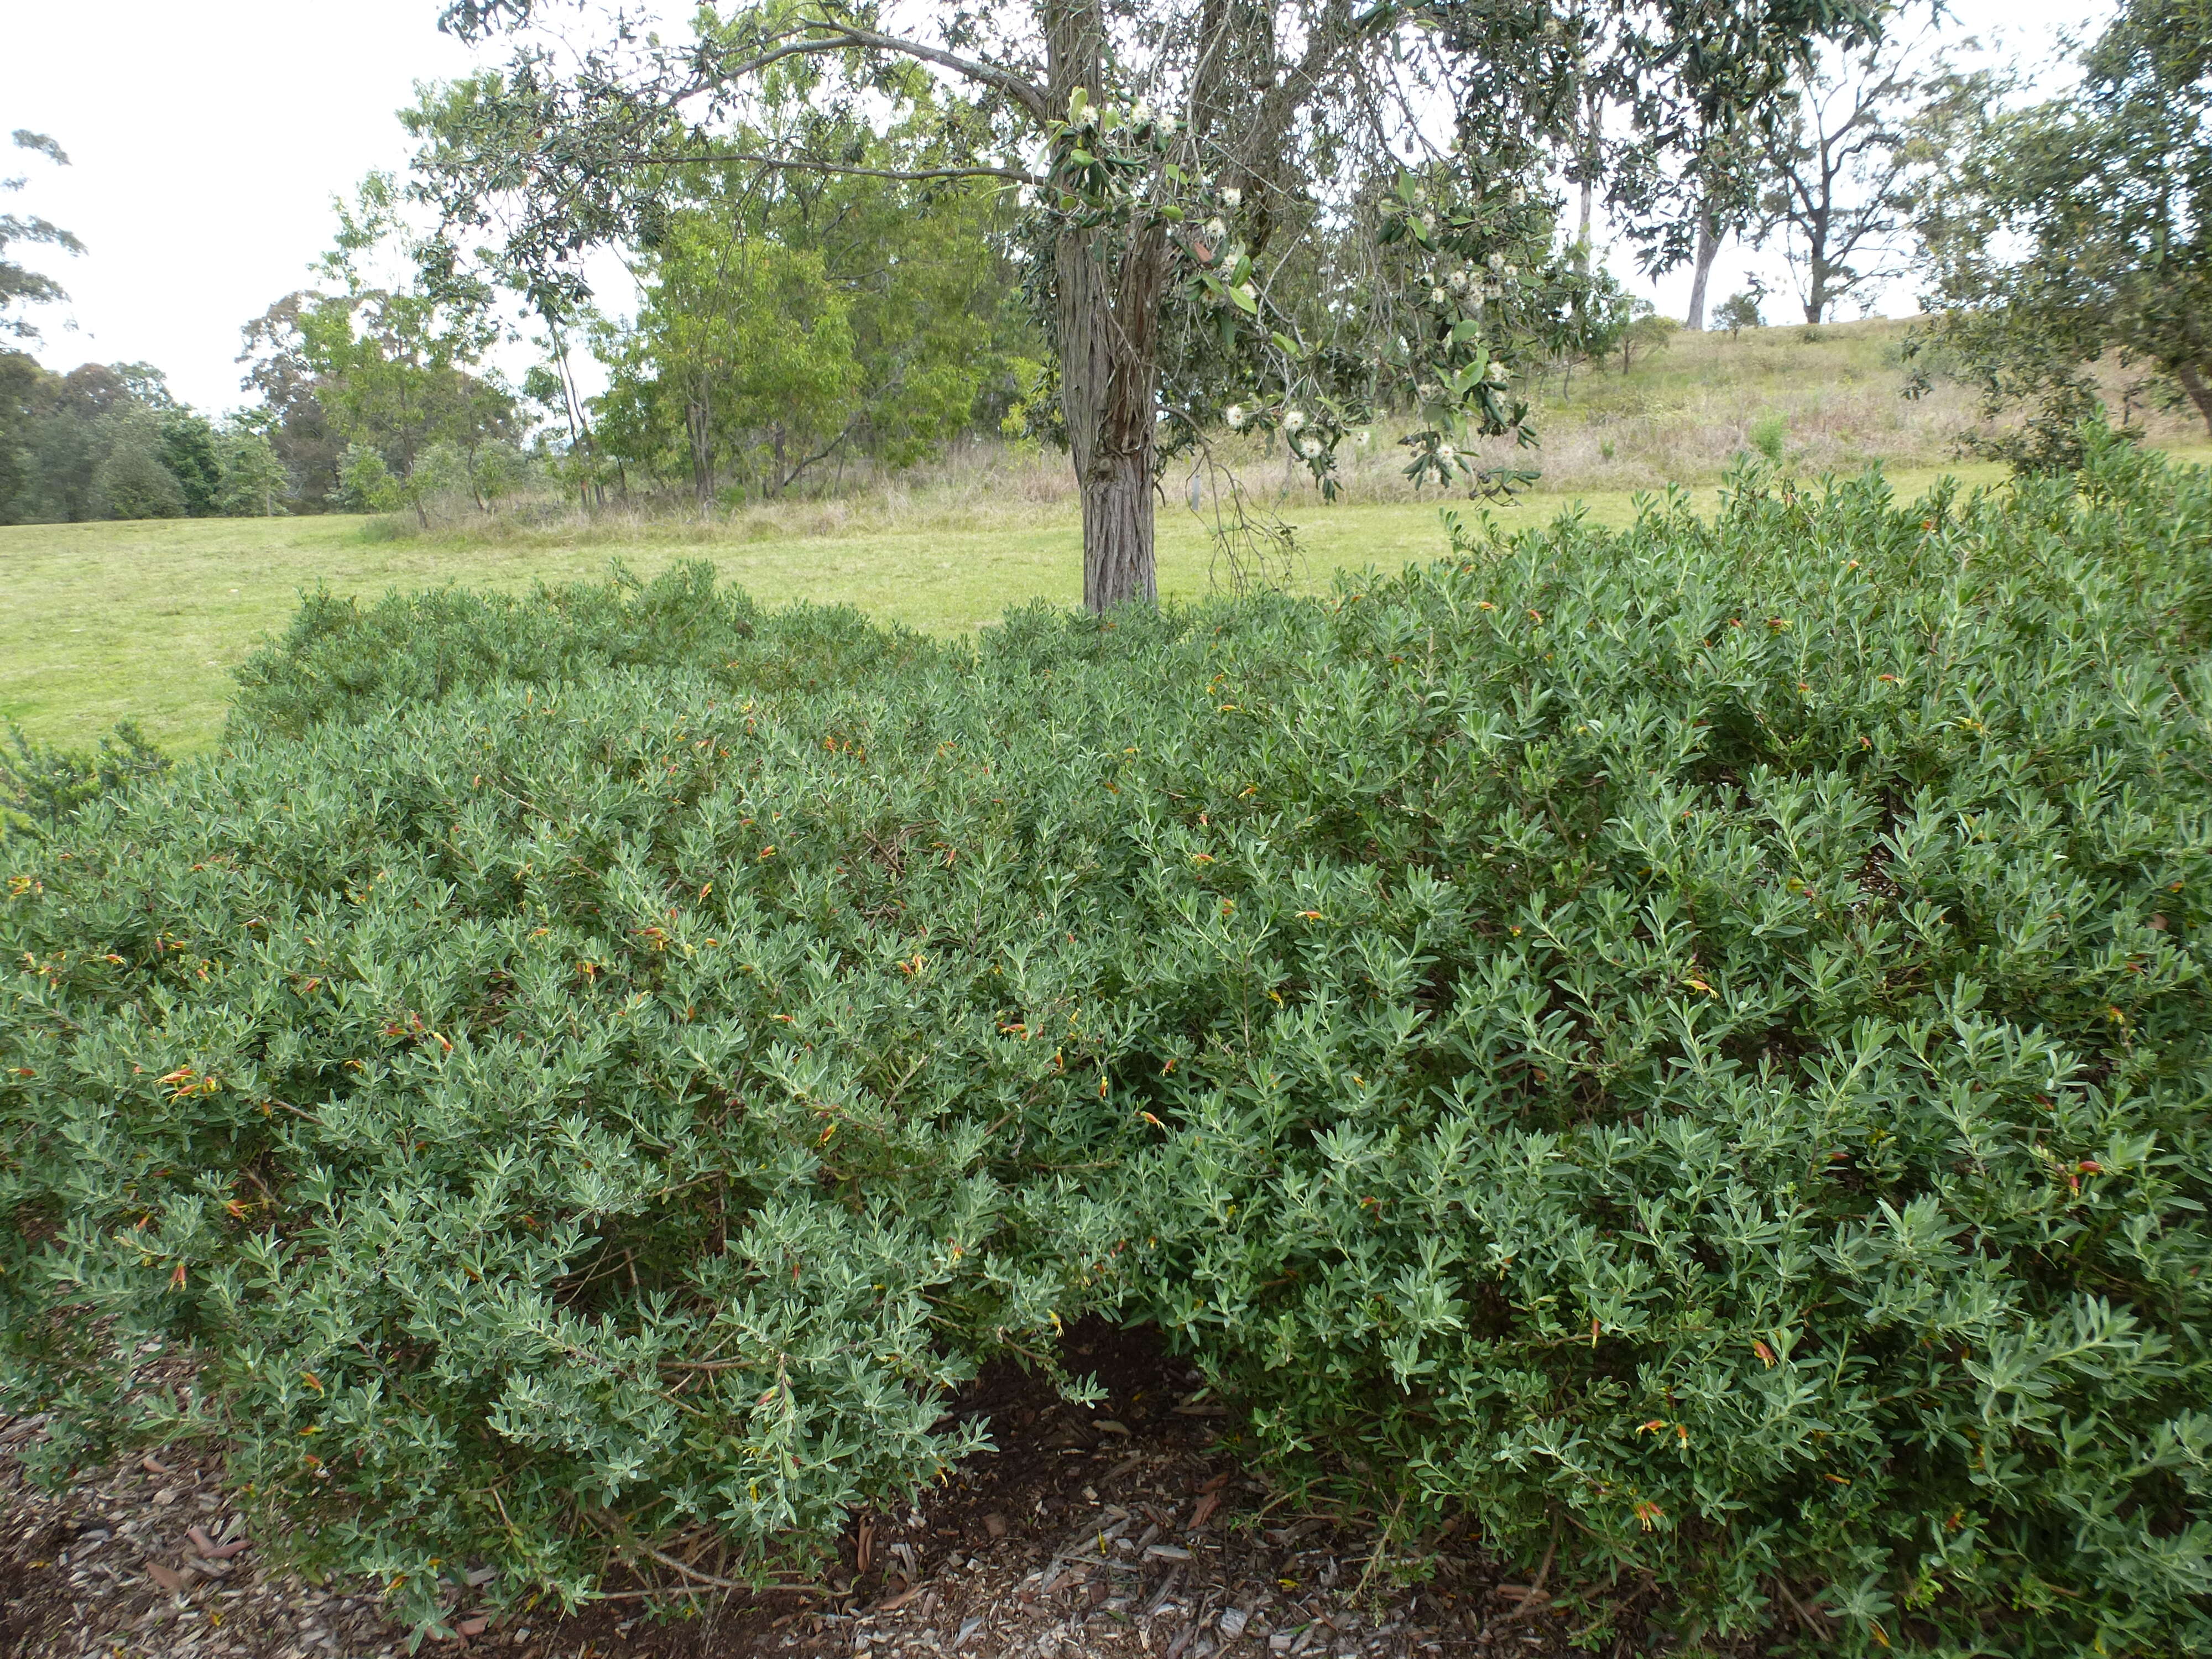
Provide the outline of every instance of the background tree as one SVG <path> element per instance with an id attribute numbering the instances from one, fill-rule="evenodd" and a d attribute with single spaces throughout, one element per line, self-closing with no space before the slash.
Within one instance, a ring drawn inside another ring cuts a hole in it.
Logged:
<path id="1" fill-rule="evenodd" d="M 1717 308 L 1715 319 L 1718 325 L 1728 329 L 1732 337 L 1746 328 L 1759 328 L 1765 326 L 1760 308 L 1764 293 L 1754 284 L 1753 288 L 1732 295 Z"/>
<path id="2" fill-rule="evenodd" d="M 189 503 L 180 480 L 163 465 L 164 428 L 161 413 L 135 402 L 110 414 L 102 422 L 100 455 L 92 474 L 88 518 L 131 520 L 186 517 Z"/>
<path id="3" fill-rule="evenodd" d="M 1017 356 L 1039 351 L 1018 294 L 1019 273 L 1003 249 L 1009 216 L 994 194 L 964 180 L 906 181 L 868 174 L 777 171 L 762 176 L 702 167 L 670 192 L 676 204 L 642 254 L 644 301 L 633 326 L 602 326 L 594 339 L 612 381 L 601 406 L 600 439 L 611 453 L 662 471 L 677 452 L 685 454 L 692 488 L 703 503 L 724 471 L 763 494 L 780 494 L 814 468 L 860 453 L 890 469 L 917 462 L 970 422 L 997 418 L 981 404 L 988 387 L 1010 394 Z M 926 163 L 904 128 L 879 137 L 863 125 L 839 119 L 808 140 L 809 147 L 906 172 Z"/>
<path id="4" fill-rule="evenodd" d="M 2079 422 L 2100 406 L 2090 369 L 2102 356 L 2146 368 L 2177 402 L 2185 398 L 2212 427 L 2212 135 L 2206 127 L 2212 76 L 2212 12 L 2204 6 L 2132 0 L 2079 58 L 2082 80 L 2074 93 L 2023 108 L 2006 107 L 2017 86 L 2008 76 L 1987 72 L 1948 78 L 1915 132 L 1919 173 L 1914 221 L 1933 269 L 1927 344 L 1980 391 L 1985 417 L 2026 407 L 2029 418 L 2016 428 L 1968 435 L 1969 446 L 2031 470 L 2073 466 L 2080 459 Z"/>
<path id="5" fill-rule="evenodd" d="M 433 444 L 452 443 L 464 454 L 463 479 L 477 477 L 489 462 L 483 451 L 511 449 L 519 434 L 518 400 L 483 359 L 503 333 L 494 291 L 482 281 L 440 270 L 434 259 L 416 266 L 392 179 L 372 174 L 352 202 L 338 204 L 339 229 L 320 269 L 337 291 L 301 290 L 279 301 L 246 328 L 246 389 L 259 391 L 276 419 L 269 433 L 281 459 L 295 476 L 304 475 L 306 503 L 314 505 L 342 495 L 342 459 L 350 445 L 374 447 L 427 524 L 426 493 L 404 485 L 422 454 Z M 393 265 L 406 280 L 376 281 L 379 264 Z"/>
<path id="6" fill-rule="evenodd" d="M 70 254 L 82 254 L 84 246 L 73 234 L 40 217 L 0 213 L 0 334 L 23 339 L 39 338 L 38 331 L 23 313 L 25 307 L 65 300 L 67 293 L 52 278 L 9 257 L 9 249 L 18 245 L 43 245 L 59 248 Z M 10 137 L 15 148 L 40 155 L 57 166 L 69 166 L 69 159 L 52 138 L 18 128 Z M 28 183 L 27 174 L 0 179 L 0 193 L 19 191 Z"/>
<path id="7" fill-rule="evenodd" d="M 1767 179 L 1752 239 L 1756 246 L 1778 239 L 1797 280 L 1806 322 L 1817 326 L 1846 298 L 1869 299 L 1899 270 L 1898 236 L 1907 218 L 1911 194 L 1909 130 L 1916 106 L 1924 95 L 1925 77 L 1914 61 L 1927 57 L 1926 41 L 1890 39 L 1853 54 L 1838 54 L 1835 64 L 1806 76 L 1792 114 L 1759 148 Z"/>
<path id="8" fill-rule="evenodd" d="M 321 511 L 336 500 L 340 487 L 339 467 L 347 446 L 320 401 L 321 375 L 305 351 L 304 313 L 325 297 L 303 289 L 284 296 L 241 329 L 244 348 L 237 361 L 247 368 L 240 388 L 258 394 L 265 423 L 261 428 L 289 480 L 289 496 L 302 511 Z"/>
<path id="9" fill-rule="evenodd" d="M 1410 474 L 1497 489 L 1525 474 L 1474 467 L 1465 452 L 1479 435 L 1533 435 L 1514 380 L 1572 311 L 1572 288 L 1530 252 L 1552 242 L 1553 207 L 1528 191 L 1547 146 L 1573 135 L 1589 88 L 1626 113 L 1610 156 L 1639 155 L 1610 188 L 1631 219 L 1667 216 L 1672 157 L 1701 153 L 1714 136 L 1761 120 L 1814 39 L 1866 37 L 1876 14 L 1856 0 L 1623 4 L 1585 14 L 1428 0 L 1358 9 L 1338 0 L 1228 5 L 1201 0 L 1061 0 L 916 9 L 910 29 L 872 4 L 702 12 L 696 40 L 678 44 L 626 30 L 556 52 L 532 30 L 534 0 L 456 0 L 445 21 L 467 36 L 507 26 L 520 37 L 507 72 L 471 82 L 422 123 L 417 176 L 459 244 L 495 230 L 499 264 L 526 294 L 578 297 L 585 249 L 632 238 L 659 213 L 670 171 L 712 159 L 769 170 L 1004 179 L 1029 191 L 1023 234 L 1057 368 L 1060 411 L 1082 494 L 1085 602 L 1095 610 L 1153 595 L 1153 501 L 1159 469 L 1236 407 L 1250 426 L 1279 433 L 1329 491 L 1335 448 L 1382 392 L 1419 409 Z M 805 82 L 824 101 L 934 104 L 946 159 L 931 167 L 884 170 L 796 143 L 750 149 L 779 88 Z M 1278 303 L 1273 276 L 1322 223 L 1358 229 L 1370 255 L 1340 269 L 1355 281 L 1301 318 Z M 1392 186 L 1418 161 L 1418 185 Z"/>
<path id="10" fill-rule="evenodd" d="M 0 353 L 0 523 L 205 515 L 234 511 L 225 483 L 228 438 L 203 415 L 172 397 L 161 370 L 143 363 L 82 365 L 65 374 L 52 374 L 23 353 Z"/>
<path id="11" fill-rule="evenodd" d="M 276 516 L 283 512 L 293 483 L 264 427 L 241 418 L 217 434 L 217 454 L 219 465 L 218 506 L 222 514 L 235 516 Z"/>

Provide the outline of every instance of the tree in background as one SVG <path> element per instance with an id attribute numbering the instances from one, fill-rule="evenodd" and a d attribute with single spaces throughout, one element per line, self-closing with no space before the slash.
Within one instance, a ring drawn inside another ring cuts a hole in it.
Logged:
<path id="1" fill-rule="evenodd" d="M 1936 317 L 1920 346 L 1979 389 L 1985 418 L 2026 407 L 2028 418 L 2017 428 L 1966 434 L 1966 446 L 2033 471 L 2072 467 L 2081 459 L 2080 423 L 2100 407 L 2090 369 L 2108 353 L 2124 366 L 2143 366 L 2174 403 L 2185 399 L 2212 428 L 2212 12 L 2201 1 L 2132 0 L 2080 58 L 2082 82 L 2073 94 L 2014 110 L 2005 106 L 2017 82 L 1992 72 L 1948 77 L 1915 131 L 1919 173 L 1914 222 L 1934 270 L 1925 306 Z"/>
<path id="2" fill-rule="evenodd" d="M 988 387 L 1010 392 L 1015 361 L 1041 350 L 1019 300 L 1019 272 L 1002 248 L 1008 216 L 994 193 L 963 180 L 916 182 L 857 173 L 775 172 L 760 178 L 703 167 L 676 187 L 641 261 L 644 300 L 633 325 L 602 325 L 593 337 L 611 382 L 599 405 L 599 441 L 611 455 L 669 474 L 678 453 L 702 504 L 726 474 L 759 495 L 781 494 L 811 470 L 860 453 L 890 469 L 913 465 L 988 414 L 980 404 Z M 847 119 L 809 143 L 890 173 L 924 163 L 904 128 L 884 137 Z"/>
<path id="3" fill-rule="evenodd" d="M 161 372 L 146 364 L 84 364 L 65 374 L 52 374 L 23 353 L 0 353 L 0 523 L 175 517 L 276 510 L 287 485 L 283 468 L 251 423 L 218 425 L 170 395 Z"/>
<path id="4" fill-rule="evenodd" d="M 23 339 L 38 339 L 38 331 L 22 313 L 27 307 L 58 301 L 67 297 L 64 290 L 52 278 L 9 257 L 9 249 L 17 245 L 51 246 L 74 255 L 84 252 L 83 246 L 73 234 L 40 217 L 0 213 L 0 334 Z M 10 137 L 15 148 L 40 155 L 57 166 L 69 166 L 69 159 L 52 138 L 18 128 Z M 0 193 L 18 191 L 27 185 L 27 175 L 0 179 Z"/>
<path id="5" fill-rule="evenodd" d="M 831 449 L 851 420 L 860 385 L 847 298 L 830 283 L 819 252 L 748 237 L 710 212 L 688 211 L 673 216 L 650 256 L 643 301 L 634 328 L 604 332 L 598 346 L 611 374 L 611 388 L 602 404 L 600 435 L 615 453 L 643 461 L 675 448 L 688 453 L 694 491 L 702 506 L 714 498 L 719 463 L 749 463 L 763 493 L 775 495 Z"/>
<path id="6" fill-rule="evenodd" d="M 289 477 L 288 495 L 302 511 L 319 511 L 336 500 L 340 488 L 339 468 L 346 447 L 319 398 L 319 374 L 301 349 L 303 313 L 323 296 L 302 290 L 284 296 L 241 329 L 244 348 L 237 361 L 247 368 L 240 388 L 260 396 L 261 430 Z"/>
<path id="7" fill-rule="evenodd" d="M 1751 289 L 1732 295 L 1717 309 L 1715 323 L 1729 331 L 1732 337 L 1746 328 L 1760 328 L 1765 326 L 1760 308 L 1763 294 L 1755 284 Z"/>
<path id="8" fill-rule="evenodd" d="M 292 480 L 265 428 L 250 417 L 240 417 L 217 435 L 218 509 L 229 516 L 276 516 L 285 512 Z"/>
<path id="9" fill-rule="evenodd" d="M 1933 74 L 1914 65 L 1929 56 L 1927 42 L 1892 38 L 1806 75 L 1791 118 L 1763 142 L 1759 157 L 1767 179 L 1751 235 L 1755 246 L 1777 239 L 1797 280 L 1807 324 L 1818 326 L 1845 298 L 1870 301 L 1882 284 L 1900 273 L 1898 240 L 1911 202 L 1910 125 Z"/>
<path id="10" fill-rule="evenodd" d="M 217 428 L 204 415 L 178 400 L 169 390 L 165 373 L 149 363 L 114 364 L 113 372 L 133 401 L 156 417 L 155 449 L 160 465 L 177 482 L 185 515 L 206 516 L 220 514 L 221 471 Z M 172 515 L 116 514 L 119 517 Z"/>
<path id="11" fill-rule="evenodd" d="M 134 399 L 122 376 L 108 366 L 88 363 L 59 376 L 40 370 L 28 392 L 27 414 L 17 435 L 24 476 L 21 493 L 7 505 L 9 518 L 16 522 L 77 521 L 108 516 L 99 492 L 98 477 L 117 426 L 114 417 L 133 406 Z"/>
<path id="12" fill-rule="evenodd" d="M 189 504 L 181 480 L 164 465 L 164 422 L 161 412 L 135 402 L 108 415 L 102 422 L 100 456 L 92 473 L 87 518 L 131 520 L 187 517 Z"/>
<path id="13" fill-rule="evenodd" d="M 678 45 L 629 29 L 556 53 L 532 27 L 536 0 L 454 0 L 446 24 L 469 37 L 507 26 L 522 37 L 508 71 L 466 83 L 424 127 L 416 176 L 459 245 L 494 232 L 499 269 L 526 294 L 580 298 L 580 256 L 592 246 L 635 240 L 662 215 L 671 172 L 712 160 L 764 173 L 882 173 L 860 160 L 808 148 L 805 124 L 775 133 L 760 118 L 795 88 L 818 105 L 933 106 L 945 159 L 894 176 L 1004 180 L 1027 191 L 1023 234 L 1055 362 L 1062 419 L 1082 495 L 1085 603 L 1095 610 L 1154 596 L 1153 504 L 1160 468 L 1222 422 L 1279 435 L 1330 493 L 1335 450 L 1384 392 L 1419 410 L 1410 476 L 1499 489 L 1528 475 L 1474 466 L 1465 452 L 1478 435 L 1534 436 L 1514 385 L 1573 313 L 1572 270 L 1553 246 L 1554 206 L 1535 191 L 1547 146 L 1575 137 L 1589 88 L 1626 113 L 1608 186 L 1629 217 L 1665 217 L 1675 158 L 1702 155 L 1715 136 L 1771 118 L 1774 100 L 1816 38 L 1865 39 L 1878 12 L 1856 0 L 1631 3 L 1582 12 L 1420 0 L 1358 9 L 1332 0 L 1223 5 L 1199 0 L 1057 0 L 933 7 L 904 27 L 872 4 L 702 11 L 697 41 Z M 1358 280 L 1300 308 L 1282 305 L 1274 280 L 1321 226 L 1356 232 L 1364 257 L 1337 266 Z"/>
<path id="14" fill-rule="evenodd" d="M 429 270 L 403 283 L 379 283 L 368 274 L 377 258 L 404 259 L 412 250 L 390 178 L 372 173 L 353 203 L 338 204 L 339 230 L 320 270 L 339 291 L 301 290 L 277 302 L 245 329 L 247 390 L 258 390 L 275 420 L 266 429 L 277 454 L 295 474 L 308 474 L 303 505 L 347 498 L 341 477 L 345 454 L 356 445 L 373 448 L 427 526 L 428 492 L 407 483 L 423 454 L 435 444 L 453 445 L 465 458 L 459 475 L 465 483 L 506 464 L 486 452 L 511 451 L 520 430 L 517 398 L 483 361 L 501 333 L 492 291 L 481 282 Z"/>

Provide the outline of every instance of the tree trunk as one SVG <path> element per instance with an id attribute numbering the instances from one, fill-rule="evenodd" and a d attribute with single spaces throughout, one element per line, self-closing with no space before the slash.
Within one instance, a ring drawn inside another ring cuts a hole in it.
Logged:
<path id="1" fill-rule="evenodd" d="M 1115 258 L 1112 241 L 1097 230 L 1070 230 L 1061 234 L 1054 254 L 1062 408 L 1082 503 L 1085 608 L 1097 614 L 1129 602 L 1156 603 L 1154 487 L 1159 302 L 1167 265 L 1164 236 L 1156 226 L 1134 232 Z M 1048 9 L 1048 95 L 1061 110 L 1078 86 L 1095 99 L 1100 94 L 1105 35 L 1101 0 L 1063 0 Z"/>
<path id="2" fill-rule="evenodd" d="M 1705 328 L 1708 282 L 1719 246 L 1710 204 L 1701 210 L 1698 230 L 1693 276 L 1686 326 L 1689 331 L 1703 331 Z"/>
<path id="3" fill-rule="evenodd" d="M 702 403 L 692 399 L 686 405 L 686 426 L 695 475 L 695 495 L 698 505 L 703 509 L 711 503 L 713 487 L 713 470 L 708 410 Z"/>
<path id="4" fill-rule="evenodd" d="M 2212 387 L 2209 387 L 2196 365 L 2184 362 L 2175 369 L 2176 378 L 2206 422 L 2209 434 L 2212 434 Z"/>
<path id="5" fill-rule="evenodd" d="M 1096 614 L 1130 601 L 1152 603 L 1157 599 L 1153 498 L 1158 303 L 1164 264 L 1163 240 L 1156 229 L 1136 234 L 1113 271 L 1107 266 L 1108 250 L 1097 232 L 1071 233 L 1061 239 L 1057 261 L 1062 406 L 1082 501 L 1085 606 Z"/>
<path id="6" fill-rule="evenodd" d="M 1589 88 L 1585 95 L 1587 112 L 1582 150 L 1579 191 L 1577 270 L 1585 275 L 1589 268 L 1595 172 L 1597 168 L 1602 107 L 1595 88 Z"/>

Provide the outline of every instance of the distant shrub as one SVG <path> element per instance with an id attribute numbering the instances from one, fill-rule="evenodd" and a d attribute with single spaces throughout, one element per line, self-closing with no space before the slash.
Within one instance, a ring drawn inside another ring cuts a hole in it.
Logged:
<path id="1" fill-rule="evenodd" d="M 1754 420 L 1748 428 L 1747 435 L 1751 447 L 1771 465 L 1778 465 L 1783 462 L 1788 428 L 1786 418 L 1776 414 L 1768 414 Z"/>
<path id="2" fill-rule="evenodd" d="M 1411 1525 L 1458 1509 L 1565 1585 L 1628 1582 L 1686 1635 L 1811 1626 L 1824 1652 L 2202 1652 L 2210 1647 L 2206 1119 L 2212 486 L 2100 441 L 2082 477 L 1899 507 L 1880 483 L 1739 481 L 1711 524 L 1662 503 L 1619 534 L 1571 521 L 1316 600 L 1267 597 L 1178 615 L 1016 613 L 972 651 L 875 632 L 846 612 L 763 615 L 690 574 L 653 588 L 310 605 L 249 676 L 227 753 L 92 802 L 10 863 L 0 1076 L 0 1294 L 14 1398 L 52 1413 L 46 1462 L 207 1424 L 232 1437 L 235 1474 L 293 1513 L 307 1559 L 379 1572 L 426 1620 L 467 1562 L 497 1568 L 501 1595 L 586 1593 L 609 1559 L 711 1534 L 721 1572 L 799 1552 L 973 1443 L 937 1419 L 945 1391 L 993 1353 L 1050 1358 L 1060 1324 L 1090 1311 L 1156 1323 L 1236 1402 L 1262 1453 L 1363 1468 Z M 198 1350 L 201 1393 L 123 1407 L 117 1346 L 158 1336 Z"/>

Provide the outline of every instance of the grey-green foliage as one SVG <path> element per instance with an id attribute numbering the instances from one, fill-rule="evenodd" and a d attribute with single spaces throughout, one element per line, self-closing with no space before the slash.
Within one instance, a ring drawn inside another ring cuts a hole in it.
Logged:
<path id="1" fill-rule="evenodd" d="M 35 742 L 10 723 L 6 747 L 0 750 L 0 838 L 10 833 L 43 834 L 58 829 L 79 808 L 105 794 L 118 791 L 133 779 L 166 771 L 173 763 L 133 722 L 125 720 L 101 739 L 96 750 L 75 750 Z"/>
<path id="2" fill-rule="evenodd" d="M 46 1462 L 209 1422 L 310 1559 L 380 1571 L 418 1617 L 436 1617 L 464 1561 L 496 1566 L 503 1595 L 586 1590 L 612 1552 L 710 1532 L 735 1568 L 796 1553 L 963 1450 L 941 1393 L 994 1353 L 1051 1354 L 1060 1325 L 1090 1311 L 1155 1323 L 1218 1383 L 1262 1454 L 1361 1468 L 1410 1526 L 1456 1508 L 1565 1588 L 1651 1580 L 1655 1617 L 1688 1635 L 1820 1626 L 1820 1651 L 2051 1654 L 2209 1650 L 2205 1145 L 2212 483 L 2094 438 L 2082 477 L 1899 506 L 1876 479 L 1803 489 L 1747 473 L 1711 524 L 1667 501 L 1620 534 L 1570 522 L 1395 577 L 1171 616 L 1016 613 L 970 653 L 820 611 L 763 616 L 690 573 L 646 588 L 313 605 L 248 675 L 228 751 L 105 799 L 11 861 L 1 915 L 0 1291 L 13 1396 L 54 1412 Z M 159 1336 L 197 1347 L 200 1395 L 121 1412 L 112 1344 Z"/>

